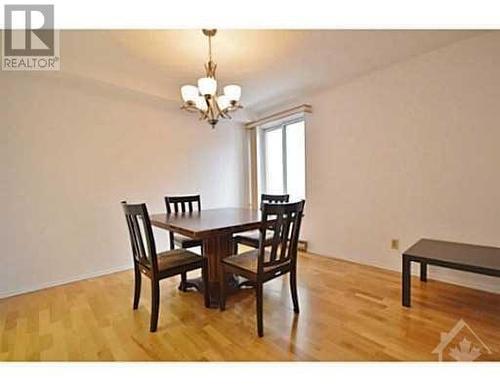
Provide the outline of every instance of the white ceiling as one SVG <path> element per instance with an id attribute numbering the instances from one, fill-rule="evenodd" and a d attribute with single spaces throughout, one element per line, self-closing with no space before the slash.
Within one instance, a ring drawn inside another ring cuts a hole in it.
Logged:
<path id="1" fill-rule="evenodd" d="M 483 33 L 479 31 L 383 30 L 223 30 L 218 32 L 213 41 L 213 56 L 218 65 L 217 77 L 221 84 L 238 83 L 243 88 L 242 103 L 254 113 L 259 113 L 269 105 L 299 97 L 321 88 L 331 87 L 350 81 L 363 74 L 464 39 Z M 171 102 L 180 103 L 179 87 L 186 83 L 195 84 L 198 77 L 202 77 L 204 72 L 203 65 L 207 58 L 207 39 L 199 30 L 95 30 L 61 31 L 61 68 L 64 72 L 117 85 L 129 89 L 156 96 Z"/>

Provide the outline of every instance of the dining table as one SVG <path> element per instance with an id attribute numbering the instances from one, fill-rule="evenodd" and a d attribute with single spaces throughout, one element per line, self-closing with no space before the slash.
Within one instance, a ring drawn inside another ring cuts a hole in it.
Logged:
<path id="1" fill-rule="evenodd" d="M 149 219 L 154 227 L 170 231 L 202 241 L 202 255 L 208 259 L 208 287 L 204 286 L 201 278 L 188 280 L 188 286 L 192 286 L 201 291 L 209 289 L 211 307 L 217 307 L 219 300 L 219 281 L 220 263 L 223 258 L 233 255 L 233 234 L 246 231 L 257 229 L 261 226 L 261 210 L 245 208 L 215 208 L 189 212 L 152 214 Z M 228 275 L 224 279 L 229 293 L 239 289 L 240 283 L 236 276 Z"/>

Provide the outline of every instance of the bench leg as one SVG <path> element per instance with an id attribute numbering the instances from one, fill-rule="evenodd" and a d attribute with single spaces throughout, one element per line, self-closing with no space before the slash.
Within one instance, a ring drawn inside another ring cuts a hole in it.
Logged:
<path id="1" fill-rule="evenodd" d="M 411 280 L 411 262 L 409 258 L 403 256 L 402 263 L 402 305 L 406 307 L 410 307 Z"/>
<path id="2" fill-rule="evenodd" d="M 421 262 L 420 265 L 420 280 L 424 282 L 427 282 L 427 263 L 423 262 Z"/>

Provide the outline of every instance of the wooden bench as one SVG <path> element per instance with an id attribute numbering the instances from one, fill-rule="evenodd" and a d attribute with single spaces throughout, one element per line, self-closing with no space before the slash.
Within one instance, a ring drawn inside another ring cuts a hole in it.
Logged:
<path id="1" fill-rule="evenodd" d="M 431 265 L 486 275 L 500 277 L 500 248 L 442 241 L 427 239 L 422 239 L 405 251 L 402 256 L 402 302 L 403 306 L 410 307 L 411 297 L 411 262 L 416 262 L 420 263 L 420 277 L 421 281 L 427 281 L 427 265 Z"/>

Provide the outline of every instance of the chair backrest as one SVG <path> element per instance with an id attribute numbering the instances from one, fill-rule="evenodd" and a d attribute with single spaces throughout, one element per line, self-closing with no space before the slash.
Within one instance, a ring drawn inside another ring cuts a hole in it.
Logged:
<path id="1" fill-rule="evenodd" d="M 258 272 L 262 273 L 265 267 L 273 266 L 289 262 L 295 263 L 296 261 L 298 243 L 305 200 L 293 203 L 263 203 L 261 207 L 262 211 L 262 224 L 260 230 L 258 265 Z M 266 246 L 266 233 L 269 229 L 272 233 L 272 240 L 270 246 Z M 270 248 L 269 256 L 266 256 L 266 249 Z"/>
<path id="2" fill-rule="evenodd" d="M 165 200 L 166 208 L 168 214 L 172 213 L 177 213 L 194 212 L 194 205 L 196 205 L 199 212 L 201 209 L 201 199 L 200 195 L 189 195 L 187 196 L 165 196 Z"/>
<path id="3" fill-rule="evenodd" d="M 287 194 L 281 195 L 261 194 L 261 203 L 265 202 L 272 203 L 285 203 L 289 202 L 289 195 Z"/>
<path id="4" fill-rule="evenodd" d="M 128 204 L 124 201 L 121 202 L 124 211 L 128 227 L 134 262 L 141 264 L 149 268 L 156 275 L 158 271 L 158 267 L 156 251 L 156 247 L 149 215 L 147 209 L 146 204 Z M 146 247 L 144 241 L 144 237 L 146 242 Z"/>

